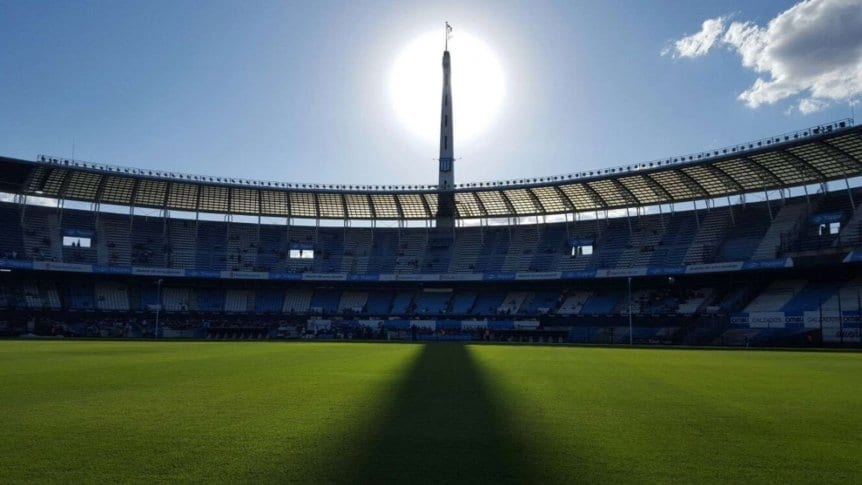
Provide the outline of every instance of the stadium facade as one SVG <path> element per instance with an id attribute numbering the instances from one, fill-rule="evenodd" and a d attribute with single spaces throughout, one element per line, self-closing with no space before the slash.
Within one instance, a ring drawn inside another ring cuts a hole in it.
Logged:
<path id="1" fill-rule="evenodd" d="M 674 343 L 701 345 L 858 345 L 862 315 L 862 279 L 857 274 L 862 255 L 862 192 L 850 181 L 862 175 L 862 129 L 849 119 L 717 150 L 589 172 L 503 181 L 455 183 L 449 49 L 443 56 L 444 74 L 438 185 L 378 186 L 273 182 L 128 168 L 41 155 L 34 161 L 0 157 L 0 191 L 7 196 L 0 206 L 0 331 L 10 336 L 29 333 L 77 336 L 238 338 L 345 337 L 404 339 L 480 339 L 535 342 Z"/>

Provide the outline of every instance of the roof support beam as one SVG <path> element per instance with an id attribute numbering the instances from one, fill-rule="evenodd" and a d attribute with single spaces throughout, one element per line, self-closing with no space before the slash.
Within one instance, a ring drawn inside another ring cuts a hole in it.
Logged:
<path id="1" fill-rule="evenodd" d="M 670 193 L 662 186 L 656 182 L 653 178 L 649 177 L 644 174 L 640 174 L 639 177 L 652 189 L 654 193 L 659 194 L 664 198 L 669 200 L 673 199 Z M 658 203 L 661 205 L 661 202 Z"/>
<path id="2" fill-rule="evenodd" d="M 679 173 L 683 178 L 689 182 L 689 187 L 695 187 L 700 191 L 702 198 L 709 198 L 713 197 L 700 182 L 699 182 L 693 177 L 681 170 L 678 170 L 677 173 Z"/>
<path id="3" fill-rule="evenodd" d="M 367 201 L 370 211 L 372 215 L 372 221 L 376 221 L 377 217 L 376 210 L 372 201 L 369 194 L 365 193 L 367 194 L 363 194 L 366 201 Z"/>
<path id="4" fill-rule="evenodd" d="M 605 199 L 600 196 L 597 191 L 590 186 L 586 183 L 582 183 L 581 185 L 589 194 L 594 203 L 596 203 L 604 210 L 608 210 L 609 206 Z"/>
<path id="5" fill-rule="evenodd" d="M 344 220 L 347 221 L 351 218 L 349 218 L 349 213 L 347 209 L 347 207 L 346 198 L 344 194 L 339 194 L 339 200 L 340 200 L 343 212 Z"/>
<path id="6" fill-rule="evenodd" d="M 101 202 L 102 194 L 107 183 L 108 175 L 102 174 L 95 194 L 94 201 L 96 208 L 96 219 L 98 220 L 99 209 Z"/>
<path id="7" fill-rule="evenodd" d="M 399 199 L 396 194 L 393 194 L 392 196 L 395 202 L 396 207 L 399 218 L 399 224 L 404 218 L 404 213 Z"/>
<path id="8" fill-rule="evenodd" d="M 511 215 L 510 217 L 521 217 L 516 211 L 513 205 L 510 200 L 506 194 L 503 190 L 499 190 L 498 193 L 501 197 Z"/>
<path id="9" fill-rule="evenodd" d="M 616 178 L 609 179 L 612 184 L 625 194 L 624 198 L 626 198 L 631 203 L 638 206 L 642 205 L 642 202 L 626 187 Z"/>
<path id="10" fill-rule="evenodd" d="M 790 160 L 799 166 L 803 167 L 810 173 L 812 173 L 819 177 L 821 181 L 825 181 L 826 178 L 824 174 L 810 163 L 798 156 L 786 150 L 778 150 L 777 153 L 786 158 Z"/>
<path id="11" fill-rule="evenodd" d="M 525 189 L 528 194 L 537 212 L 537 215 L 544 215 L 548 212 L 546 210 L 539 200 L 535 193 L 531 189 L 527 188 Z"/>
<path id="12" fill-rule="evenodd" d="M 575 208 L 572 202 L 559 187 L 558 185 L 554 185 L 550 187 L 552 187 L 558 195 L 563 203 L 566 207 L 568 211 L 574 212 Z"/>
<path id="13" fill-rule="evenodd" d="M 483 217 L 487 219 L 489 216 L 488 212 L 481 199 L 481 198 L 478 197 L 477 192 L 470 192 L 469 194 L 473 197 L 476 202 L 476 203 L 480 210 L 480 217 Z"/>
<path id="14" fill-rule="evenodd" d="M 729 181 L 733 183 L 736 191 L 744 191 L 744 188 L 740 182 L 723 169 L 715 164 L 709 165 L 703 165 L 704 168 L 716 174 L 719 174 L 719 178 L 723 178 L 725 182 Z"/>
<path id="15" fill-rule="evenodd" d="M 776 185 L 784 185 L 784 182 L 772 171 L 763 164 L 751 158 L 743 155 L 740 159 L 759 168 L 764 173 L 768 174 L 773 180 Z"/>
<path id="16" fill-rule="evenodd" d="M 425 219 L 430 220 L 435 216 L 431 212 L 430 206 L 429 206 L 424 194 L 419 193 L 421 194 L 417 194 L 424 210 L 426 216 Z M 456 213 L 457 211 L 457 203 L 456 205 Z"/>
<path id="17" fill-rule="evenodd" d="M 854 165 L 859 169 L 862 169 L 862 163 L 854 157 L 838 147 L 832 144 L 825 140 L 820 140 L 822 141 L 817 142 L 817 145 L 823 147 L 832 154 L 841 158 L 845 161 L 848 161 Z M 857 134 L 858 137 L 862 138 L 862 135 Z"/>

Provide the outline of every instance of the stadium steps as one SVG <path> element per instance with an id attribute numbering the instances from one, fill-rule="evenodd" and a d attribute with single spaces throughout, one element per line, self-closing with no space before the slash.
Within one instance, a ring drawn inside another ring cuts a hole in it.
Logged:
<path id="1" fill-rule="evenodd" d="M 165 311 L 187 311 L 194 310 L 197 305 L 191 304 L 197 300 L 192 289 L 187 287 L 166 287 L 162 289 L 162 304 Z"/>
<path id="2" fill-rule="evenodd" d="M 165 219 L 158 217 L 133 217 L 131 227 L 131 260 L 133 265 L 140 266 L 148 266 L 163 267 L 167 266 L 166 256 L 165 225 Z"/>
<path id="3" fill-rule="evenodd" d="M 98 309 L 112 311 L 125 311 L 129 309 L 129 302 L 127 286 L 124 284 L 109 282 L 103 283 L 95 283 L 95 289 L 96 305 Z"/>
<path id="4" fill-rule="evenodd" d="M 320 261 L 320 269 L 325 272 L 332 273 L 340 272 L 342 267 L 342 260 L 344 252 L 344 229 L 339 229 L 321 228 L 318 237 L 318 247 L 314 257 Z"/>
<path id="5" fill-rule="evenodd" d="M 561 258 L 567 257 L 566 251 L 568 246 L 568 242 L 566 236 L 566 224 L 541 224 L 540 234 L 536 249 L 529 267 L 533 271 L 552 271 L 561 269 Z"/>
<path id="6" fill-rule="evenodd" d="M 391 313 L 396 315 L 405 314 L 412 310 L 412 307 L 415 296 L 415 292 L 411 290 L 403 290 L 396 293 L 392 301 L 391 309 Z"/>
<path id="7" fill-rule="evenodd" d="M 312 290 L 306 289 L 293 289 L 289 290 L 286 290 L 284 297 L 283 313 L 302 313 L 307 311 L 310 307 L 313 293 Z"/>
<path id="8" fill-rule="evenodd" d="M 249 290 L 227 290 L 225 296 L 224 311 L 231 313 L 245 313 L 254 310 L 255 299 L 254 292 Z"/>
<path id="9" fill-rule="evenodd" d="M 356 313 L 360 313 L 364 310 L 368 297 L 368 293 L 363 291 L 345 291 L 341 296 L 338 307 L 339 313 L 348 310 L 352 311 Z"/>
<path id="10" fill-rule="evenodd" d="M 196 259 L 197 224 L 195 221 L 185 220 L 171 220 L 168 224 L 168 231 L 167 238 L 170 249 L 170 266 L 176 268 L 195 269 Z"/>
<path id="11" fill-rule="evenodd" d="M 223 289 L 219 288 L 198 288 L 191 296 L 196 296 L 197 306 L 200 311 L 213 312 L 220 312 L 224 311 L 225 305 L 225 293 Z"/>
<path id="12" fill-rule="evenodd" d="M 762 312 L 775 312 L 779 311 L 799 292 L 806 286 L 805 280 L 794 279 L 775 281 L 757 295 L 745 308 L 745 313 Z"/>
<path id="13" fill-rule="evenodd" d="M 576 291 L 570 294 L 565 298 L 557 311 L 558 315 L 574 315 L 580 313 L 583 307 L 589 299 L 592 294 L 588 291 Z"/>
<path id="14" fill-rule="evenodd" d="M 36 309 L 42 309 L 46 307 L 45 303 L 39 290 L 35 283 L 24 283 L 22 286 L 25 305 L 29 308 Z"/>
<path id="15" fill-rule="evenodd" d="M 341 263 L 341 271 L 343 272 L 363 274 L 367 272 L 369 256 L 369 251 L 372 245 L 372 234 L 371 229 L 361 228 L 345 230 L 344 243 L 344 252 Z"/>
<path id="16" fill-rule="evenodd" d="M 859 307 L 862 300 L 862 277 L 856 277 L 842 286 L 836 292 L 823 302 L 823 311 L 838 311 L 840 306 L 843 311 L 855 310 Z"/>
<path id="17" fill-rule="evenodd" d="M 780 309 L 786 313 L 797 313 L 816 310 L 820 307 L 821 303 L 827 301 L 837 294 L 841 285 L 834 282 L 810 282 L 796 294 Z M 854 308 L 858 305 L 855 299 L 852 302 Z M 843 301 L 845 308 L 851 302 Z"/>
<path id="18" fill-rule="evenodd" d="M 476 263 L 481 248 L 482 235 L 479 228 L 466 228 L 456 233 L 452 254 L 452 259 L 449 265 L 449 273 L 471 273 L 475 271 Z"/>
<path id="19" fill-rule="evenodd" d="M 373 315 L 384 315 L 389 313 L 391 309 L 393 298 L 393 292 L 389 290 L 382 290 L 380 291 L 374 291 L 369 294 L 368 295 L 366 303 L 366 313 Z"/>
<path id="20" fill-rule="evenodd" d="M 676 313 L 686 315 L 691 315 L 697 313 L 711 302 L 714 296 L 714 291 L 710 288 L 699 288 L 694 290 L 690 297 L 680 301 L 676 309 Z"/>
<path id="21" fill-rule="evenodd" d="M 23 259 L 26 255 L 22 228 L 20 222 L 20 214 L 18 206 L 12 204 L 0 202 L 0 228 L 4 228 L 0 233 L 0 257 L 15 259 Z"/>
<path id="22" fill-rule="evenodd" d="M 579 314 L 586 314 L 603 315 L 612 313 L 623 298 L 622 294 L 619 292 L 611 290 L 607 290 L 593 293 L 580 310 Z"/>
<path id="23" fill-rule="evenodd" d="M 96 231 L 97 263 L 105 265 L 131 266 L 131 243 L 129 235 L 130 228 L 128 218 L 123 218 L 113 214 L 104 214 L 99 218 Z"/>
<path id="24" fill-rule="evenodd" d="M 742 261 L 750 259 L 752 254 L 758 247 L 769 226 L 769 216 L 764 206 L 751 205 L 735 208 L 735 223 L 728 227 L 718 251 L 715 260 L 720 261 Z"/>
<path id="25" fill-rule="evenodd" d="M 427 241 L 428 235 L 426 231 L 407 230 L 403 231 L 398 230 L 397 233 L 397 248 L 395 254 L 395 273 L 416 273 L 420 272 L 422 259 L 427 249 Z"/>
<path id="26" fill-rule="evenodd" d="M 32 260 L 49 261 L 62 261 L 62 254 L 61 247 L 62 239 L 59 220 L 56 210 L 38 207 L 28 207 L 25 213 L 23 232 L 23 240 L 27 257 Z"/>
<path id="27" fill-rule="evenodd" d="M 700 226 L 695 235 L 683 258 L 682 263 L 686 265 L 706 263 L 712 262 L 716 253 L 727 230 L 731 223 L 731 217 L 728 209 L 724 208 L 713 208 L 704 216 L 700 223 Z"/>
<path id="28" fill-rule="evenodd" d="M 510 241 L 510 235 L 509 228 L 501 227 L 485 227 L 483 230 L 483 237 L 481 245 L 481 249 L 475 263 L 476 272 L 499 272 L 505 260 L 509 247 Z"/>
<path id="29" fill-rule="evenodd" d="M 284 227 L 278 227 L 267 225 L 262 225 L 260 229 L 259 242 L 259 246 L 256 261 L 257 266 L 264 268 L 269 268 L 273 271 L 283 271 L 285 268 L 285 261 L 287 257 L 287 247 L 285 243 L 285 239 L 287 229 Z"/>
<path id="30" fill-rule="evenodd" d="M 484 292 L 480 292 L 473 307 L 473 312 L 479 315 L 492 315 L 496 314 L 506 295 L 505 293 L 496 291 L 486 291 Z"/>
<path id="31" fill-rule="evenodd" d="M 259 243 L 258 238 L 258 230 L 257 226 L 246 224 L 227 223 L 227 243 L 226 241 L 229 269 L 236 271 L 254 271 L 255 267 Z"/>
<path id="32" fill-rule="evenodd" d="M 833 246 L 836 247 L 851 245 L 859 245 L 862 240 L 862 204 L 860 204 L 841 230 L 837 239 L 833 242 Z"/>
<path id="33" fill-rule="evenodd" d="M 510 242 L 504 259 L 501 267 L 502 271 L 529 271 L 539 240 L 539 227 L 530 225 L 532 226 L 516 226 L 512 229 L 512 238 Z"/>
<path id="34" fill-rule="evenodd" d="M 528 299 L 521 308 L 521 313 L 532 315 L 548 314 L 553 312 L 558 304 L 560 299 L 560 293 L 557 291 L 536 291 L 538 292 L 531 293 Z"/>
<path id="35" fill-rule="evenodd" d="M 497 310 L 497 314 L 513 315 L 517 315 L 531 293 L 524 291 L 519 291 L 517 292 L 509 292 L 499 306 Z"/>
<path id="36" fill-rule="evenodd" d="M 425 289 L 417 293 L 415 300 L 415 314 L 438 315 L 445 313 L 449 306 L 452 295 L 451 289 Z"/>
<path id="37" fill-rule="evenodd" d="M 617 263 L 617 267 L 634 267 L 647 266 L 652 259 L 659 243 L 663 239 L 663 234 L 660 226 L 652 223 L 657 221 L 653 221 L 651 217 L 641 221 L 633 222 L 633 229 L 634 233 L 631 237 L 628 245 L 621 253 Z"/>
<path id="38" fill-rule="evenodd" d="M 755 250 L 752 254 L 751 259 L 755 260 L 770 259 L 775 258 L 780 247 L 784 240 L 792 240 L 799 231 L 804 219 L 808 213 L 808 206 L 804 202 L 786 203 L 774 217 L 774 219 Z"/>
<path id="39" fill-rule="evenodd" d="M 625 262 L 620 263 L 620 258 L 628 246 L 631 236 L 627 222 L 624 217 L 605 221 L 606 225 L 601 235 L 594 246 L 594 251 L 592 256 L 589 260 L 589 269 L 597 269 L 621 267 L 626 267 Z M 617 266 L 621 264 L 624 266 Z"/>
<path id="40" fill-rule="evenodd" d="M 279 313 L 282 311 L 284 302 L 284 292 L 277 289 L 260 289 L 255 291 L 254 307 L 254 311 L 260 313 Z"/>
<path id="41" fill-rule="evenodd" d="M 449 313 L 457 315 L 464 315 L 470 313 L 475 303 L 477 297 L 477 293 L 473 291 L 457 291 L 453 296 L 450 305 L 450 311 Z"/>

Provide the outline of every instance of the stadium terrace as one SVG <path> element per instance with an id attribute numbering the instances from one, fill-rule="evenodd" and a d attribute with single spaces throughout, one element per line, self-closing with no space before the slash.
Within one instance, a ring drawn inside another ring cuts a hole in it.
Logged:
<path id="1" fill-rule="evenodd" d="M 7 336 L 28 332 L 71 336 L 237 338 L 338 338 L 726 345 L 858 345 L 862 282 L 855 273 L 862 256 L 862 216 L 856 204 L 862 194 L 849 180 L 862 175 L 862 127 L 843 121 L 700 154 L 590 173 L 512 181 L 417 187 L 367 187 L 251 181 L 130 169 L 41 156 L 35 161 L 0 158 L 0 190 L 10 196 L 0 204 L 3 331 Z M 440 225 L 438 201 L 449 194 L 455 198 L 454 225 Z M 397 226 L 379 227 L 377 221 L 395 221 Z"/>

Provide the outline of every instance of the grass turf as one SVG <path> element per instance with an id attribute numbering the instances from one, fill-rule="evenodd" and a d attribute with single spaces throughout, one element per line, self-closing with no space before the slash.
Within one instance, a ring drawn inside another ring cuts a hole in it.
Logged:
<path id="1" fill-rule="evenodd" d="M 121 342 L 26 342 L 0 341 L 0 471 L 2 482 L 160 481 L 275 482 L 579 482 L 854 482 L 862 475 L 862 353 L 715 351 L 436 344 Z"/>

